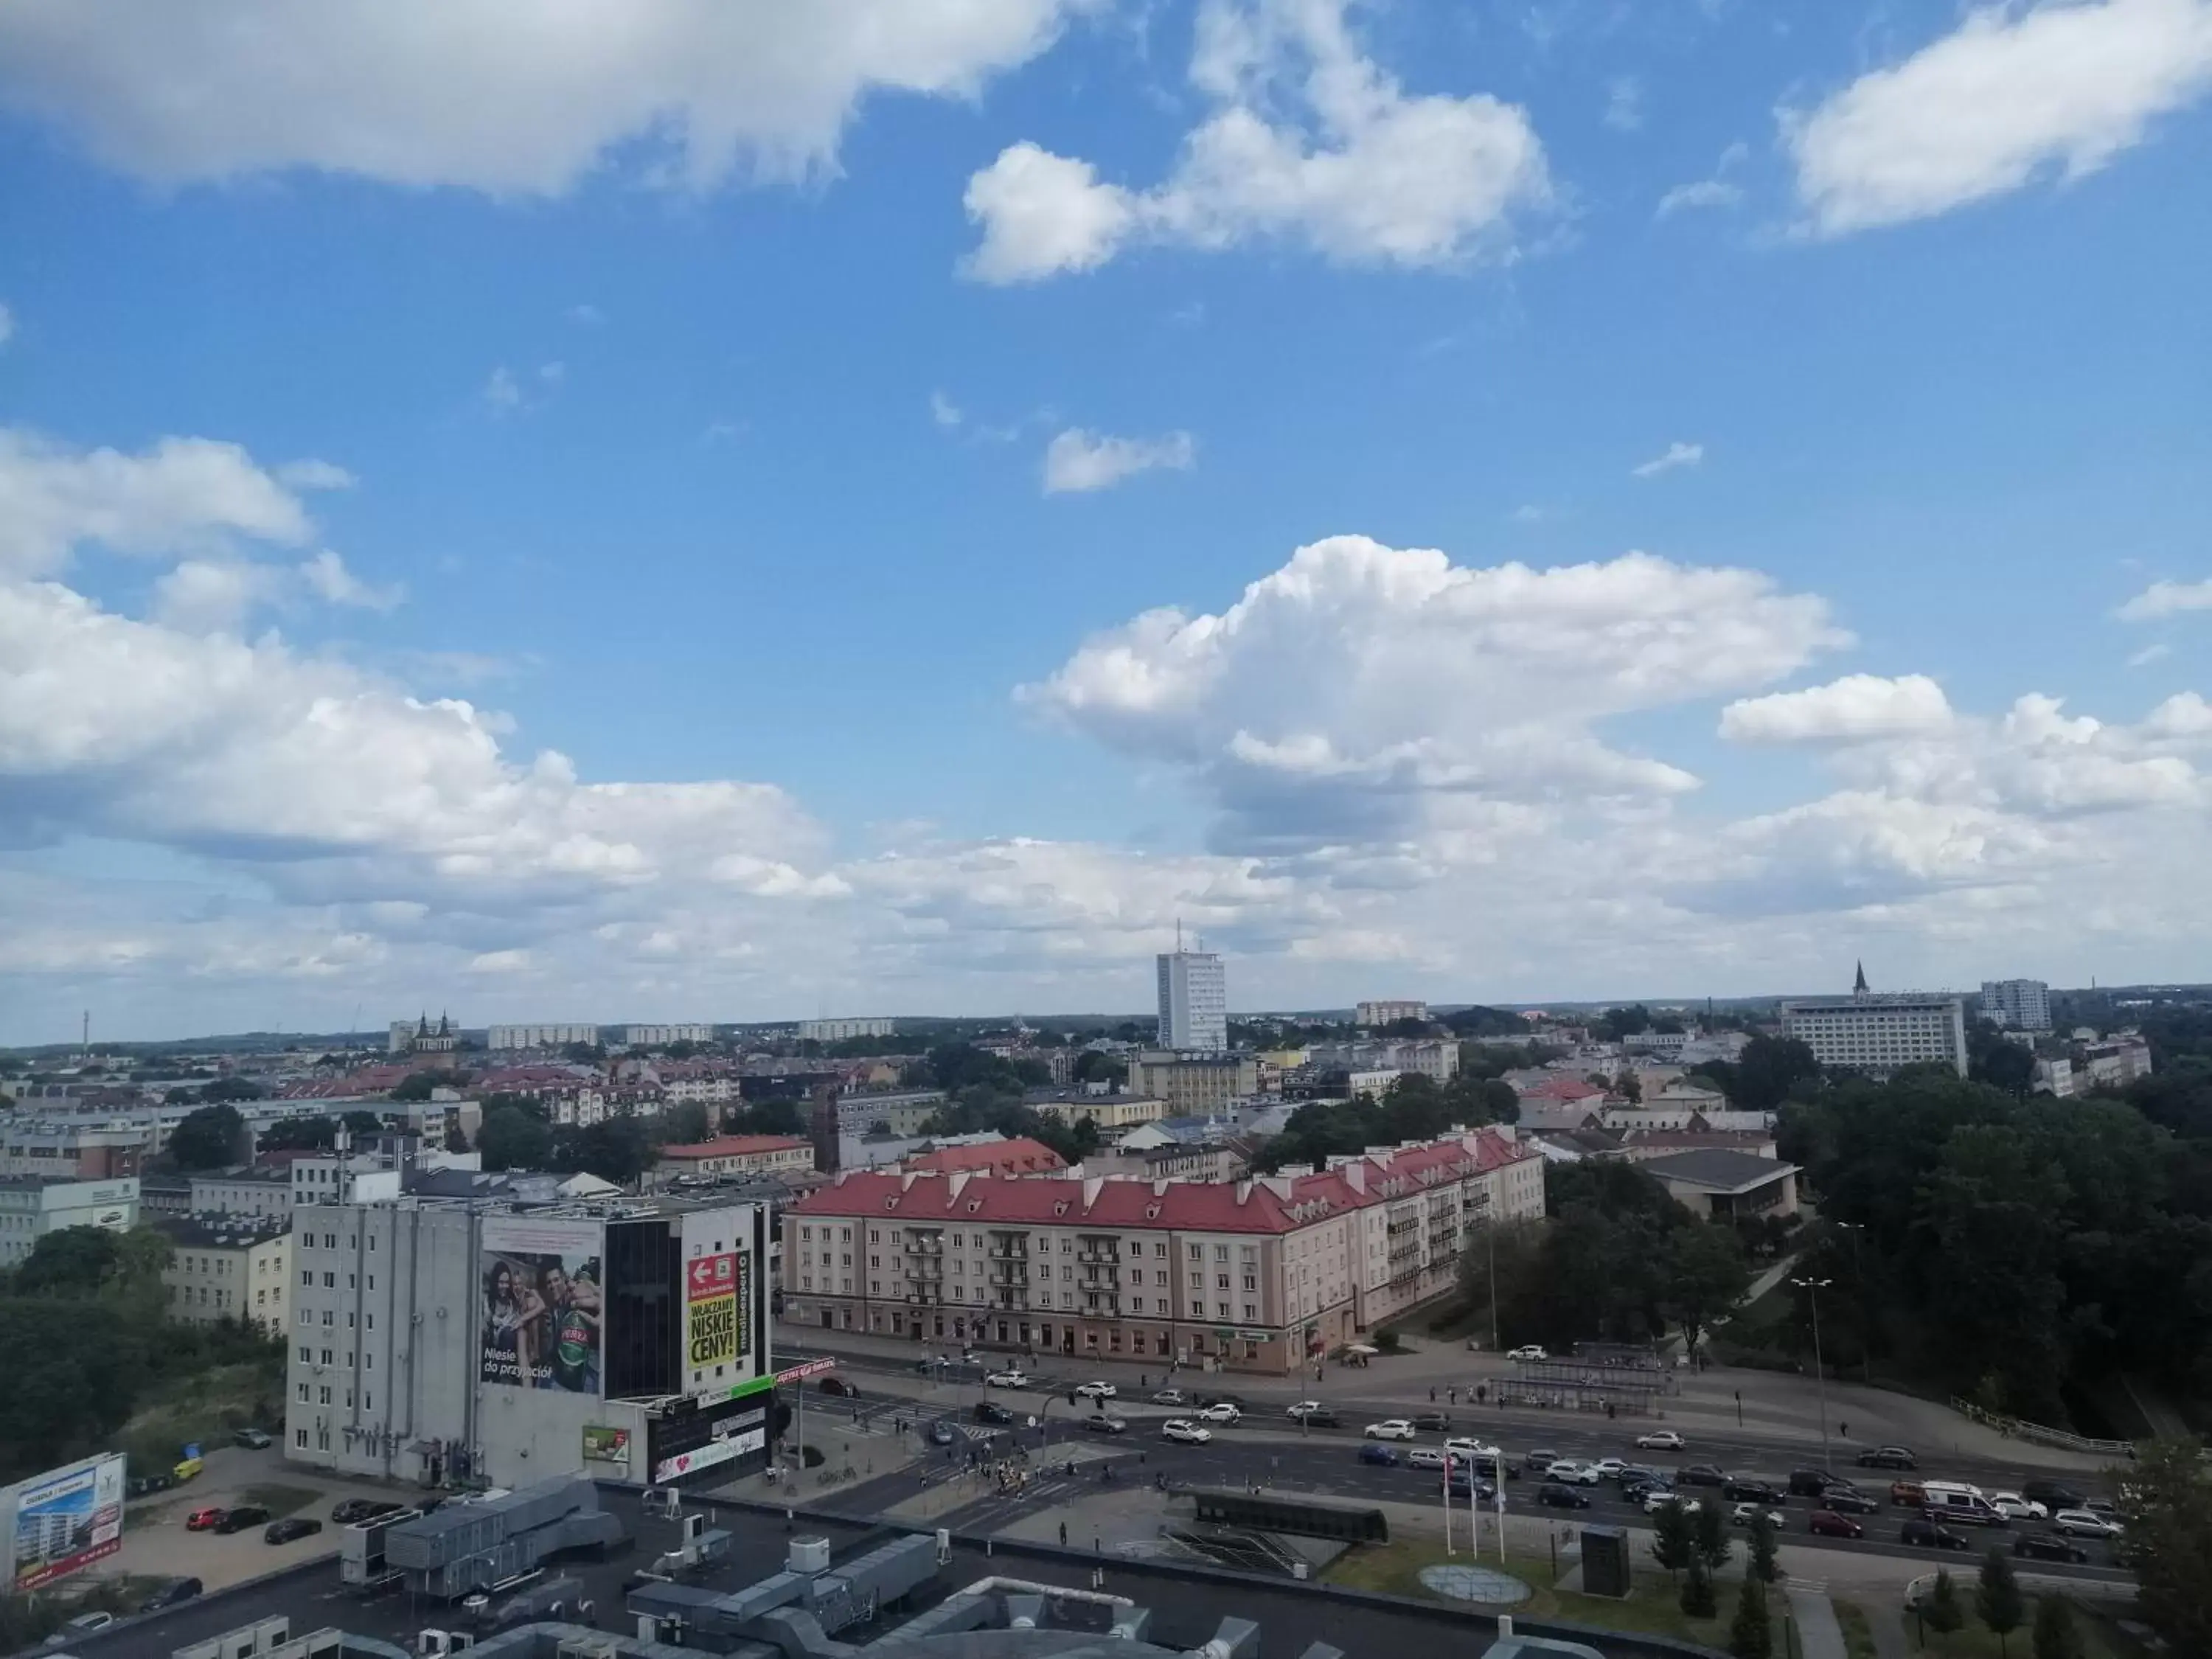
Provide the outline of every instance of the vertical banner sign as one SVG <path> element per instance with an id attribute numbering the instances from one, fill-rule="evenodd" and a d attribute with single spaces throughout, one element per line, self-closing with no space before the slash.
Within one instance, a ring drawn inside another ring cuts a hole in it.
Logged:
<path id="1" fill-rule="evenodd" d="M 686 1267 L 686 1334 L 689 1366 L 695 1370 L 734 1362 L 739 1351 L 741 1268 L 743 1259 L 734 1252 L 691 1257 Z"/>
<path id="2" fill-rule="evenodd" d="M 517 1217 L 492 1217 L 482 1225 L 483 1265 L 480 1296 L 480 1381 L 484 1383 L 599 1395 L 601 1383 L 603 1246 L 602 1224 L 596 1221 L 536 1221 Z"/>

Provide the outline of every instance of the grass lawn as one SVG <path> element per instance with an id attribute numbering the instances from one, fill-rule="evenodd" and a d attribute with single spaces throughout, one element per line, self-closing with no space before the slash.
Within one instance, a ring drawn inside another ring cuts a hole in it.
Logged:
<path id="1" fill-rule="evenodd" d="M 260 1505 L 269 1510 L 272 1520 L 284 1518 L 315 1503 L 323 1494 L 313 1489 L 281 1484 L 264 1484 L 246 1486 L 241 1491 L 240 1505 Z"/>
<path id="2" fill-rule="evenodd" d="M 1438 1596 L 1420 1582 L 1419 1572 L 1427 1566 L 1468 1559 L 1463 1547 L 1456 1556 L 1447 1557 L 1441 1540 L 1418 1538 L 1382 1546 L 1358 1546 L 1336 1560 L 1322 1575 L 1327 1582 L 1349 1588 L 1408 1595 L 1486 1612 L 1503 1612 L 1539 1619 L 1556 1619 L 1604 1628 L 1668 1635 L 1718 1648 L 1725 1647 L 1728 1621 L 1735 1608 L 1736 1582 L 1724 1578 L 1716 1585 L 1719 1614 L 1713 1620 L 1693 1620 L 1680 1613 L 1677 1589 L 1656 1567 L 1634 1569 L 1632 1594 L 1624 1601 L 1551 1589 L 1552 1565 L 1549 1557 L 1510 1550 L 1504 1568 L 1533 1587 L 1531 1598 L 1510 1607 L 1487 1607 Z M 1493 1552 L 1484 1558 L 1484 1565 L 1497 1565 Z"/>
<path id="3" fill-rule="evenodd" d="M 2031 1659 L 2034 1606 L 2031 1601 L 2027 1619 L 2019 1630 L 2010 1632 L 2004 1645 L 1969 1613 L 1966 1626 L 1946 1636 L 1929 1632 L 1923 1647 L 1912 1618 L 1906 1616 L 1904 1625 L 1907 1641 L 1914 1653 L 1924 1652 L 1936 1659 L 2000 1659 L 2008 1653 L 2014 1659 Z M 2101 1621 L 2087 1614 L 2076 1603 L 2075 1620 L 2085 1659 L 2123 1659 L 2123 1650 L 2115 1645 Z"/>
<path id="4" fill-rule="evenodd" d="M 1832 1602 L 1843 1633 L 1850 1659 L 1875 1659 L 1878 1652 L 1866 1610 L 1855 1602 L 1840 1599 L 1832 1599 Z"/>

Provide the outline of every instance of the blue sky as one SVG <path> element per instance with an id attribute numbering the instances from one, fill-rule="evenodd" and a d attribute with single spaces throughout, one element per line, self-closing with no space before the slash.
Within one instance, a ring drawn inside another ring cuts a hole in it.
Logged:
<path id="1" fill-rule="evenodd" d="M 66 1036 L 83 1006 L 116 1034 L 374 1021 L 428 1003 L 469 1020 L 1136 1007 L 1179 914 L 1231 952 L 1236 1006 L 1752 992 L 1826 985 L 1861 954 L 1890 983 L 2206 978 L 2208 528 L 2212 3 L 1759 7 L 1722 0 L 1347 7 L 1336 0 L 769 5 L 467 1 L 437 9 L 29 0 L 0 18 L 0 1042 Z"/>

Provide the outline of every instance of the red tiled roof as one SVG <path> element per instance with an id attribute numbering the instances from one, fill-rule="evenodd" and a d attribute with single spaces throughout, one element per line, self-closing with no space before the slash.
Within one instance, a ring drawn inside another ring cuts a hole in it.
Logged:
<path id="1" fill-rule="evenodd" d="M 1055 1173 L 1066 1168 L 1066 1161 L 1055 1152 L 1030 1137 L 1018 1137 L 1005 1141 L 970 1146 L 946 1147 L 904 1160 L 908 1170 L 949 1172 L 962 1170 L 988 1170 L 1007 1176 Z"/>
<path id="2" fill-rule="evenodd" d="M 1081 1182 L 993 1179 L 988 1172 L 849 1172 L 791 1206 L 799 1215 L 886 1215 L 914 1221 L 969 1220 L 986 1226 L 1060 1224 L 1115 1229 L 1166 1227 L 1200 1231 L 1281 1233 L 1346 1212 L 1397 1200 L 1436 1181 L 1481 1172 L 1541 1155 L 1491 1130 L 1474 1133 L 1472 1149 L 1459 1139 L 1352 1161 L 1365 1165 L 1361 1191 L 1340 1168 L 1303 1176 L 1235 1182 L 1151 1182 L 1093 1178 Z"/>
<path id="3" fill-rule="evenodd" d="M 721 1137 L 704 1143 L 668 1145 L 659 1150 L 663 1158 L 696 1159 L 750 1155 L 805 1148 L 810 1143 L 799 1138 L 774 1135 L 738 1135 Z"/>

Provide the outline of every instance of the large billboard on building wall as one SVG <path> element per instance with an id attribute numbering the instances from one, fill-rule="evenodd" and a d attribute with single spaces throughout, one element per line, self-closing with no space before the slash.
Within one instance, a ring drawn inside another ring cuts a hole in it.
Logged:
<path id="1" fill-rule="evenodd" d="M 480 1297 L 480 1379 L 483 1383 L 598 1395 L 602 1389 L 603 1224 L 594 1220 L 536 1220 L 517 1217 L 492 1217 L 483 1222 Z"/>
<path id="2" fill-rule="evenodd" d="M 78 1571 L 120 1549 L 124 1514 L 125 1459 L 119 1454 L 107 1454 L 64 1467 L 0 1491 L 0 1523 L 4 1523 L 9 1552 L 8 1583 L 16 1593 L 34 1589 Z"/>
<path id="3" fill-rule="evenodd" d="M 736 1251 L 692 1257 L 686 1264 L 686 1337 L 688 1365 L 694 1370 L 732 1363 L 743 1348 L 749 1257 Z"/>

